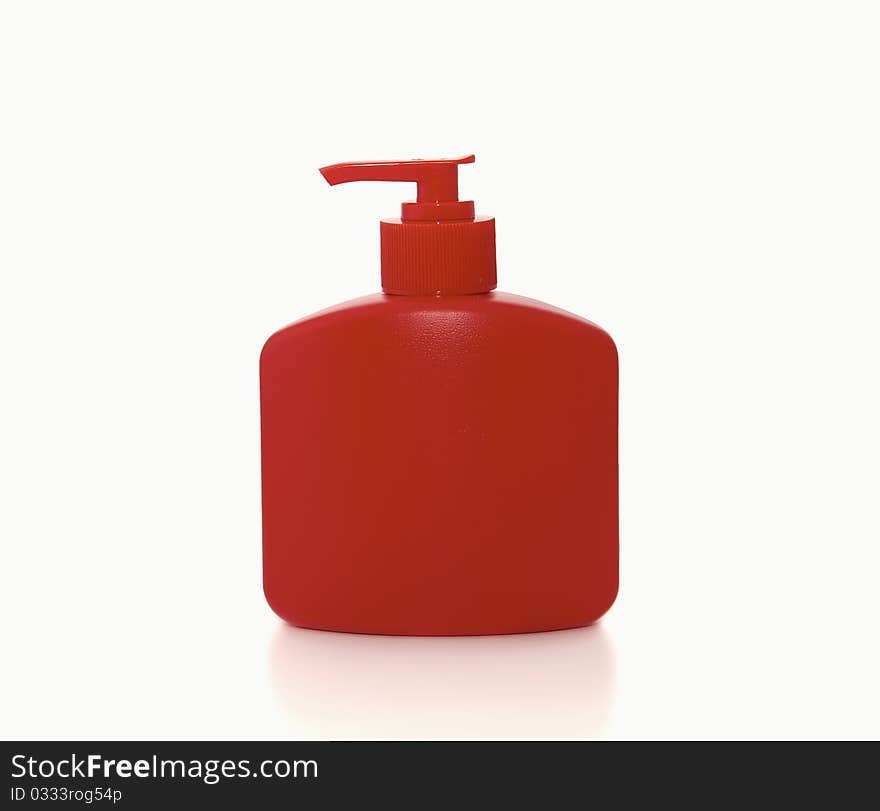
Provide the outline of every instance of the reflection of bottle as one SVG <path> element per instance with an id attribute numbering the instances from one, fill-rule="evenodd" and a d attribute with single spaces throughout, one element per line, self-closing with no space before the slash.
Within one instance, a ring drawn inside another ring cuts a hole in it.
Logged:
<path id="1" fill-rule="evenodd" d="M 261 356 L 264 560 L 264 587 L 273 610 L 291 623 L 312 628 L 386 634 L 491 634 L 559 629 L 593 623 L 611 606 L 617 591 L 617 353 L 611 338 L 602 329 L 573 315 L 529 299 L 492 292 L 496 284 L 494 219 L 474 216 L 473 202 L 458 201 L 457 165 L 474 161 L 473 156 L 452 160 L 338 164 L 321 170 L 330 184 L 361 180 L 413 181 L 418 185 L 417 201 L 403 204 L 401 218 L 381 221 L 383 293 L 348 302 L 289 326 L 269 337 Z"/>
<path id="2" fill-rule="evenodd" d="M 580 739 L 604 736 L 614 716 L 615 657 L 613 644 L 603 625 L 560 632 L 486 637 L 432 638 L 381 637 L 352 634 L 319 633 L 278 624 L 269 649 L 270 681 L 274 695 L 283 709 L 292 735 L 310 739 Z"/>

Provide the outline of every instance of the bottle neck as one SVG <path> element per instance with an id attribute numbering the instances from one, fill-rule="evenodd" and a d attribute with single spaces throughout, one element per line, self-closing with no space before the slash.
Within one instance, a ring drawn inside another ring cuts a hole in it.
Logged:
<path id="1" fill-rule="evenodd" d="M 493 218 L 477 217 L 471 219 L 433 222 L 421 221 L 383 220 L 380 224 L 382 275 L 383 292 L 399 295 L 462 295 L 489 292 L 496 287 L 495 223 Z"/>

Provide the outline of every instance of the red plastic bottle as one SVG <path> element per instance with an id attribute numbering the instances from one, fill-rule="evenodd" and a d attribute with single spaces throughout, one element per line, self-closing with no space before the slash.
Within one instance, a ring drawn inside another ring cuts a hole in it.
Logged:
<path id="1" fill-rule="evenodd" d="M 418 183 L 418 201 L 403 204 L 401 219 L 381 221 L 382 293 L 345 303 L 292 324 L 269 337 L 261 356 L 264 590 L 272 609 L 285 620 L 301 627 L 376 634 L 461 635 L 543 631 L 588 625 L 600 618 L 614 602 L 618 585 L 617 352 L 609 335 L 594 324 L 537 301 L 492 291 L 496 285 L 494 219 L 474 216 L 473 202 L 458 201 L 457 165 L 475 160 L 470 156 L 452 160 L 337 164 L 320 170 L 331 185 L 358 180 L 412 181 Z"/>

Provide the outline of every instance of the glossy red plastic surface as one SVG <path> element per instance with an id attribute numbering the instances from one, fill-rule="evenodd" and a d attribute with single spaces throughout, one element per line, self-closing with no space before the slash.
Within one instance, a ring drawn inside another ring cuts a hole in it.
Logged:
<path id="1" fill-rule="evenodd" d="M 610 336 L 591 323 L 533 300 L 497 293 L 473 295 L 401 296 L 378 294 L 335 307 L 280 330 L 267 341 L 261 357 L 264 548 L 264 588 L 271 607 L 288 622 L 310 628 L 383 634 L 456 635 L 541 631 L 594 623 L 614 602 L 618 583 L 617 449 L 617 354 Z"/>

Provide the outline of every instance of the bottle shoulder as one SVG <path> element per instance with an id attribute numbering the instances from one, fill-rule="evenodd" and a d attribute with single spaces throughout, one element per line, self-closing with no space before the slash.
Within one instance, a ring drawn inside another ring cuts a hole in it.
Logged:
<path id="1" fill-rule="evenodd" d="M 285 325 L 271 334 L 264 343 L 261 354 L 264 359 L 274 348 L 281 346 L 302 335 L 306 335 L 317 330 L 320 331 L 351 319 L 362 317 L 369 314 L 377 305 L 381 306 L 385 297 L 382 293 L 376 293 L 363 296 L 334 305 L 303 317 Z"/>
<path id="2" fill-rule="evenodd" d="M 610 334 L 603 328 L 594 322 L 565 309 L 536 299 L 516 294 L 500 292 L 495 294 L 497 306 L 507 308 L 514 312 L 523 311 L 535 317 L 543 317 L 552 321 L 558 321 L 582 327 L 588 331 L 601 334 L 612 340 Z"/>
<path id="3" fill-rule="evenodd" d="M 535 328 L 556 335 L 564 342 L 580 341 L 589 343 L 594 346 L 600 346 L 617 361 L 618 350 L 614 340 L 608 332 L 596 323 L 562 308 L 525 296 L 501 292 L 496 294 L 495 306 L 505 311 L 513 323 L 518 326 Z"/>
<path id="4" fill-rule="evenodd" d="M 264 352 L 272 345 L 283 344 L 330 330 L 389 329 L 395 331 L 428 331 L 440 338 L 451 327 L 474 334 L 482 330 L 535 330 L 544 333 L 558 333 L 561 340 L 589 340 L 604 343 L 616 354 L 616 347 L 610 335 L 598 325 L 573 313 L 538 300 L 516 294 L 494 291 L 489 293 L 455 296 L 407 296 L 379 293 L 367 295 L 332 306 L 296 321 L 273 333 L 264 346 Z"/>

